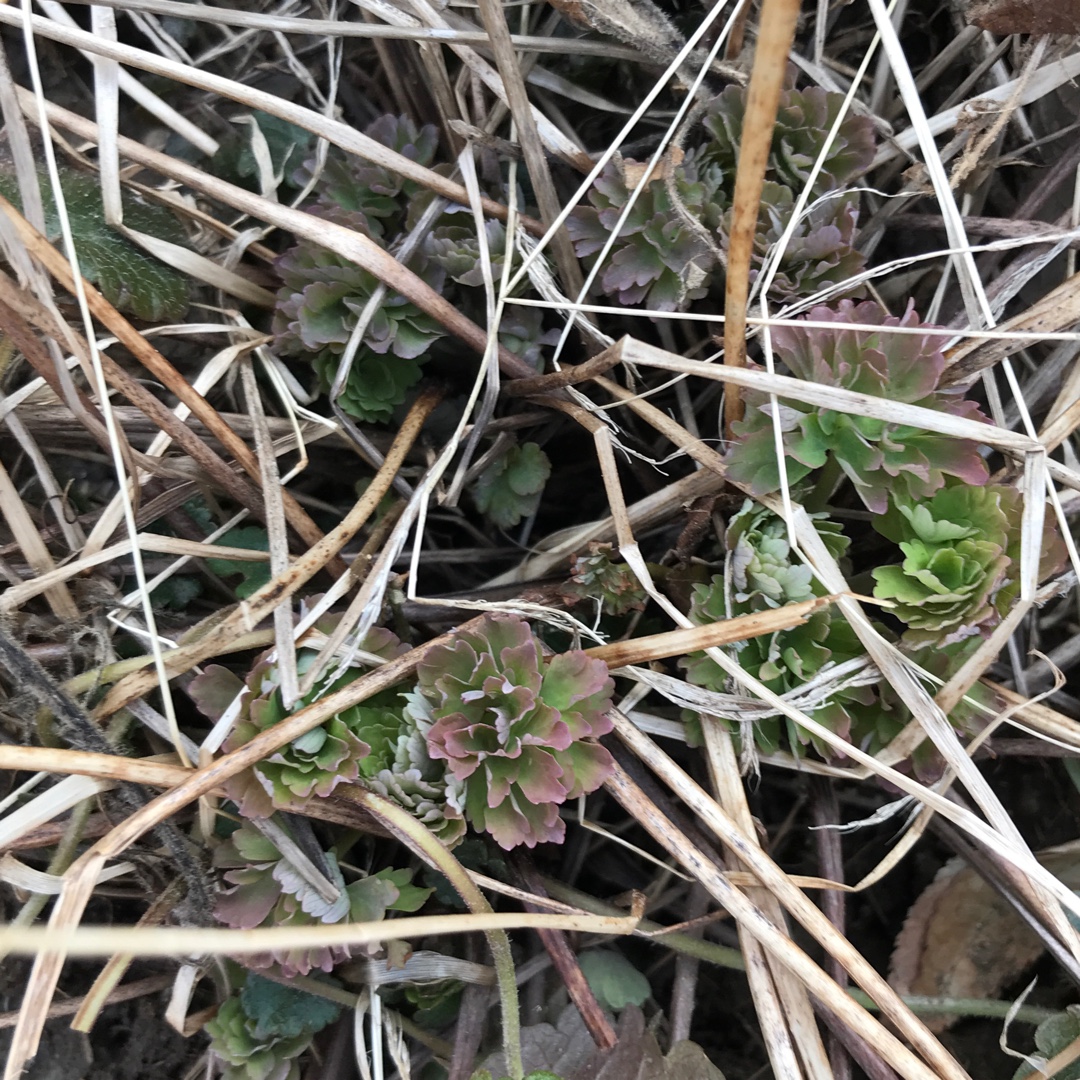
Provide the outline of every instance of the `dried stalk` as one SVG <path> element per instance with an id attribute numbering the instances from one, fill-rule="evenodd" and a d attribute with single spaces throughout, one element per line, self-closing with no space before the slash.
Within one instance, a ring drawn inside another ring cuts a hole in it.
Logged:
<path id="1" fill-rule="evenodd" d="M 743 368 L 746 362 L 745 332 L 750 270 L 764 180 L 780 98 L 800 7 L 799 0 L 763 0 L 759 32 L 747 95 L 735 182 L 725 284 L 724 365 Z M 737 389 L 730 388 L 726 399 L 724 416 L 726 436 L 731 438 L 731 424 L 743 416 L 743 403 Z"/>

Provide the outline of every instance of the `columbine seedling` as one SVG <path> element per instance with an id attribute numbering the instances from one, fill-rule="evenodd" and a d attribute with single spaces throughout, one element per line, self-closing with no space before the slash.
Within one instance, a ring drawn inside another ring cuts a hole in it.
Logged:
<path id="1" fill-rule="evenodd" d="M 454 781 L 450 795 L 474 827 L 489 832 L 503 848 L 562 840 L 566 829 L 558 811 L 562 803 L 597 789 L 613 767 L 609 752 L 592 740 L 612 730 L 608 713 L 614 686 L 604 663 L 575 650 L 545 659 L 528 624 L 514 617 L 488 615 L 479 630 L 458 632 L 452 644 L 431 649 L 418 669 L 419 690 L 429 702 L 433 724 L 427 735 L 430 756 L 444 762 Z"/>
<path id="2" fill-rule="evenodd" d="M 828 468 L 828 492 L 846 476 L 868 509 L 877 515 L 885 512 L 891 492 L 914 503 L 931 496 L 951 475 L 973 485 L 984 485 L 989 475 L 977 444 L 902 424 L 782 399 L 775 408 L 783 437 L 789 483 L 795 484 L 816 470 Z M 774 354 L 796 378 L 909 404 L 969 419 L 985 419 L 974 402 L 965 399 L 961 388 L 938 389 L 945 362 L 938 336 L 851 329 L 844 324 L 866 324 L 887 327 L 919 327 L 918 316 L 910 306 L 902 320 L 890 315 L 875 303 L 843 300 L 836 310 L 823 306 L 812 309 L 805 321 L 834 324 L 827 327 L 789 325 L 772 330 Z M 732 426 L 737 437 L 725 458 L 731 477 L 759 495 L 780 489 L 774 437 L 774 407 L 764 393 L 746 391 L 746 418 Z"/>
<path id="3" fill-rule="evenodd" d="M 746 90 L 731 86 L 706 105 L 703 116 L 687 137 L 690 149 L 672 149 L 646 179 L 598 277 L 598 289 L 625 305 L 643 305 L 659 311 L 681 311 L 708 296 L 722 296 L 723 272 Z M 859 195 L 846 191 L 870 165 L 874 154 L 873 128 L 869 119 L 849 114 L 841 124 L 811 190 L 811 200 L 786 248 L 772 287 L 775 296 L 788 300 L 839 287 L 862 268 L 863 258 L 853 247 L 858 214 Z M 766 253 L 788 227 L 798 193 L 803 189 L 843 101 L 842 95 L 812 89 L 786 89 L 782 97 L 762 194 L 751 276 L 756 279 Z M 588 194 L 588 205 L 579 206 L 567 222 L 578 256 L 587 260 L 605 248 L 646 168 L 636 161 L 615 159 L 604 169 Z"/>

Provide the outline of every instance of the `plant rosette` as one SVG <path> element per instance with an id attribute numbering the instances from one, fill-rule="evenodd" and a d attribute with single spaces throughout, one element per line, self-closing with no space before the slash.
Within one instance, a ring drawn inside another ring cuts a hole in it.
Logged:
<path id="1" fill-rule="evenodd" d="M 903 639 L 906 646 L 949 645 L 976 634 L 987 635 L 1008 611 L 1018 594 L 1021 538 L 1022 497 L 1015 488 L 1001 485 L 975 486 L 951 483 L 919 503 L 895 501 L 886 514 L 873 520 L 876 530 L 897 544 L 904 556 L 902 564 L 874 568 L 875 597 L 892 603 L 891 612 L 907 626 Z M 1045 531 L 1040 563 L 1040 580 L 1064 565 L 1067 552 L 1059 534 L 1052 524 Z"/>
<path id="2" fill-rule="evenodd" d="M 746 417 L 731 426 L 736 437 L 725 458 L 730 477 L 760 496 L 780 489 L 774 434 L 774 411 L 780 427 L 788 481 L 793 484 L 828 465 L 849 481 L 872 514 L 884 514 L 890 498 L 914 503 L 933 495 L 950 476 L 979 487 L 988 481 L 988 469 L 975 443 L 896 422 L 823 408 L 784 398 L 775 407 L 767 394 L 745 390 Z M 929 334 L 887 332 L 891 328 L 916 329 L 922 325 L 911 306 L 901 319 L 890 315 L 876 303 L 842 300 L 836 309 L 822 306 L 812 309 L 804 321 L 772 330 L 773 352 L 795 378 L 970 419 L 986 420 L 975 403 L 964 399 L 960 388 L 937 389 L 946 362 L 937 337 Z M 882 329 L 857 329 L 858 324 Z"/>
<path id="3" fill-rule="evenodd" d="M 736 616 L 802 602 L 825 592 L 813 578 L 810 568 L 794 558 L 783 519 L 749 499 L 730 520 L 725 536 L 731 585 L 721 574 L 694 586 L 689 616 L 696 625 L 705 625 Z M 746 672 L 780 695 L 796 690 L 830 667 L 865 655 L 851 626 L 829 608 L 812 613 L 804 624 L 741 641 L 729 649 Z M 852 686 L 835 692 L 812 711 L 811 718 L 846 739 L 851 738 L 869 707 L 877 701 L 873 686 Z M 809 734 L 786 717 L 769 717 L 753 723 L 754 743 L 767 754 L 785 746 L 797 756 L 802 745 L 811 744 L 826 760 L 838 756 L 835 747 Z M 702 650 L 680 660 L 689 683 L 722 693 L 730 692 L 732 680 L 725 670 Z M 810 516 L 819 535 L 834 558 L 841 559 L 850 543 L 838 525 L 821 513 Z M 686 714 L 691 726 L 699 723 L 696 714 Z"/>
<path id="4" fill-rule="evenodd" d="M 828 136 L 844 105 L 844 95 L 815 87 L 798 89 L 791 85 L 781 91 L 765 179 L 784 185 L 794 191 L 802 191 L 817 159 L 823 155 L 823 166 L 816 178 L 811 192 L 814 197 L 842 189 L 858 179 L 871 166 L 875 151 L 873 121 L 868 117 L 848 113 L 840 123 L 835 135 L 826 148 Z M 729 176 L 735 175 L 746 107 L 747 90 L 737 86 L 729 86 L 706 105 L 702 123 L 710 138 L 701 151 L 703 161 L 716 164 Z M 789 67 L 789 82 L 794 80 L 794 69 Z"/>
<path id="5" fill-rule="evenodd" d="M 633 204 L 598 280 L 599 288 L 625 306 L 645 303 L 651 308 L 664 311 L 685 310 L 689 303 L 706 295 L 719 250 L 715 237 L 726 202 L 720 169 L 714 165 L 701 167 L 690 151 L 679 164 L 666 164 L 646 181 Z M 611 161 L 588 192 L 589 206 L 579 206 L 566 223 L 579 258 L 588 258 L 603 249 L 618 224 L 642 174 L 643 165 L 630 160 Z"/>
<path id="6" fill-rule="evenodd" d="M 431 724 L 426 737 L 431 758 L 444 762 L 453 779 L 447 797 L 476 829 L 489 832 L 503 848 L 564 840 L 565 828 L 558 809 L 565 802 L 596 790 L 614 767 L 609 752 L 592 740 L 612 730 L 609 712 L 614 685 L 604 664 L 576 650 L 545 659 L 528 624 L 517 617 L 488 614 L 477 629 L 458 632 L 451 644 L 430 649 L 418 669 L 418 691 L 426 703 Z"/>
<path id="7" fill-rule="evenodd" d="M 396 742 L 403 724 L 403 704 L 396 690 L 388 690 L 328 718 L 322 724 L 297 738 L 227 783 L 226 790 L 245 817 L 268 817 L 277 809 L 296 810 L 311 798 L 329 796 L 339 784 L 354 782 L 361 776 L 361 763 L 371 754 L 371 739 Z M 285 707 L 280 690 L 280 671 L 269 650 L 258 659 L 244 682 L 223 666 L 211 665 L 191 683 L 189 694 L 203 713 L 216 722 L 239 695 L 239 716 L 223 748 L 232 751 L 295 712 L 361 677 L 365 669 L 354 665 L 341 672 L 333 669 L 290 709 Z M 388 661 L 407 649 L 390 631 L 374 627 L 360 644 L 360 649 Z M 297 668 L 302 677 L 319 655 L 313 649 L 298 650 Z M 333 616 L 323 627 L 337 621 Z"/>

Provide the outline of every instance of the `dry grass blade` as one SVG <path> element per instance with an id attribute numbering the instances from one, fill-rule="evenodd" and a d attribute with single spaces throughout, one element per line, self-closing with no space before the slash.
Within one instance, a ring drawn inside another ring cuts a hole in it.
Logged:
<path id="1" fill-rule="evenodd" d="M 983 94 L 954 106 L 928 118 L 927 128 L 932 135 L 936 136 L 952 129 L 965 114 L 993 108 L 999 103 L 1010 100 L 1014 96 L 1017 79 L 1002 84 Z M 1032 78 L 1025 79 L 1028 88 L 1018 96 L 1017 103 L 1022 106 L 1038 100 L 1080 73 L 1080 57 L 1075 53 L 1049 63 Z M 882 164 L 901 152 L 910 150 L 919 145 L 921 134 L 916 125 L 897 134 L 879 153 L 874 166 Z"/>
<path id="2" fill-rule="evenodd" d="M 203 6 L 193 7 L 177 0 L 139 0 L 139 11 L 236 27 L 258 28 L 280 33 L 409 40 L 428 42 L 435 36 L 430 29 L 418 26 L 392 25 L 290 16 Z M 578 55 L 594 55 L 639 61 L 642 55 L 635 49 L 614 45 L 607 41 L 594 41 L 527 35 L 512 35 L 511 41 L 515 49 L 543 52 L 566 52 Z M 489 42 L 489 34 L 478 30 L 444 30 L 436 36 L 439 40 L 454 41 L 470 45 L 483 45 Z M 104 0 L 103 6 L 127 7 L 131 0 Z M 87 5 L 100 0 L 71 0 L 78 4 Z"/>
<path id="3" fill-rule="evenodd" d="M 38 574 L 49 574 L 55 569 L 51 554 L 41 537 L 39 530 L 30 517 L 22 500 L 6 469 L 0 463 L 0 510 L 28 563 Z M 63 580 L 48 584 L 44 591 L 51 608 L 58 617 L 65 620 L 75 620 L 78 616 L 78 608 Z"/>
<path id="4" fill-rule="evenodd" d="M 738 617 L 711 625 L 684 629 L 592 647 L 585 650 L 587 655 L 602 660 L 611 668 L 647 663 L 654 660 L 680 656 L 699 650 L 740 641 L 804 624 L 811 614 L 832 602 L 835 597 L 822 597 L 800 603 L 787 605 L 782 608 Z"/>
<path id="5" fill-rule="evenodd" d="M 367 923 L 348 923 L 291 928 L 279 927 L 255 930 L 184 928 L 120 928 L 84 927 L 61 931 L 37 927 L 19 934 L 6 927 L 0 927 L 0 948 L 15 954 L 42 957 L 99 957 L 126 950 L 138 956 L 180 956 L 194 954 L 247 956 L 282 947 L 302 949 L 327 945 L 368 945 L 438 934 L 459 934 L 520 928 L 545 928 L 611 935 L 630 935 L 641 921 L 636 914 L 619 917 L 582 913 L 573 915 L 511 912 L 505 913 L 425 916 Z"/>
<path id="6" fill-rule="evenodd" d="M 146 367 L 154 376 L 162 381 L 222 443 L 254 480 L 261 478 L 258 461 L 249 448 L 175 369 L 96 289 L 84 280 L 82 284 L 90 310 Z M 14 226 L 27 248 L 66 289 L 75 292 L 75 284 L 67 261 L 32 228 L 10 203 L 0 199 L 0 207 Z M 310 545 L 317 544 L 323 535 L 310 517 L 288 492 L 283 492 L 283 498 L 290 523 L 302 539 Z M 338 572 L 344 572 L 344 566 L 338 566 Z"/>
<path id="7" fill-rule="evenodd" d="M 163 760 L 135 759 L 112 755 L 56 748 L 25 746 L 2 746 L 0 750 L 0 769 L 44 771 L 60 775 L 79 775 L 169 788 L 181 783 L 191 775 L 192 769 Z"/>
<path id="8" fill-rule="evenodd" d="M 147 148 L 131 140 L 120 138 L 118 147 L 125 158 L 139 163 L 254 217 L 263 220 L 336 253 L 362 267 L 415 304 L 480 353 L 485 352 L 487 334 L 411 271 L 401 265 L 394 257 L 363 234 L 277 203 L 205 173 L 183 162 Z M 96 140 L 96 126 L 73 113 L 50 105 L 47 110 L 50 120 L 81 136 Z M 512 377 L 533 376 L 534 371 L 505 347 L 499 347 L 499 361 L 504 373 Z M 20 99 L 29 116 L 34 117 L 32 97 L 20 94 Z M 468 202 L 467 193 L 462 191 L 463 201 Z M 0 23 L 4 14 L 0 8 Z"/>
<path id="9" fill-rule="evenodd" d="M 625 361 L 758 390 L 817 406 L 932 431 L 993 446 L 999 449 L 1023 453 L 1042 450 L 1037 441 L 1027 436 L 988 424 L 901 402 L 761 371 L 740 370 L 679 357 L 632 338 L 624 338 L 618 344 Z"/>
<path id="10" fill-rule="evenodd" d="M 598 521 L 564 530 L 536 545 L 540 553 L 527 558 L 511 570 L 495 577 L 489 584 L 494 586 L 526 581 L 541 577 L 564 565 L 569 556 L 582 549 L 592 540 L 608 540 L 615 536 L 615 520 L 612 515 Z M 647 529 L 667 519 L 674 509 L 696 498 L 715 493 L 723 483 L 720 476 L 702 469 L 628 506 L 628 516 L 632 529 Z"/>
<path id="11" fill-rule="evenodd" d="M 1001 331 L 1026 331 L 1039 337 L 1068 329 L 1080 321 L 1080 278 L 1074 277 L 1061 284 L 1026 310 L 1002 323 L 997 329 Z M 950 351 L 949 367 L 944 378 L 946 383 L 961 383 L 983 370 L 995 365 L 1023 347 L 1020 341 L 1003 337 L 987 341 L 971 339 Z"/>
<path id="12" fill-rule="evenodd" d="M 767 965 L 768 956 L 757 941 L 740 925 L 740 942 L 748 963 L 748 976 L 757 1012 L 764 1032 L 769 1028 L 770 1013 L 780 1014 L 765 1037 L 769 1039 L 770 1057 L 777 1075 L 797 1075 L 790 1065 L 782 1071 L 789 1033 L 806 1065 L 807 1076 L 831 1078 L 832 1072 L 815 1020 L 807 989 L 792 973 L 779 964 L 770 969 Z M 720 804 L 750 840 L 755 834 L 755 828 L 743 785 L 731 735 L 706 719 L 703 726 L 710 778 Z M 785 924 L 781 904 L 765 889 L 751 888 L 748 897 L 758 904 L 769 919 L 780 928 Z"/>
<path id="13" fill-rule="evenodd" d="M 757 228 L 761 196 L 780 97 L 800 6 L 798 0 L 765 0 L 762 6 L 754 63 L 748 88 L 742 140 L 739 149 L 726 273 L 724 341 L 724 364 L 743 368 L 746 362 L 745 317 L 748 298 L 751 260 Z M 731 424 L 742 418 L 743 408 L 738 389 L 728 394 L 725 409 L 725 428 L 730 438 Z"/>
<path id="14" fill-rule="evenodd" d="M 467 205 L 470 200 L 463 188 L 365 136 L 348 125 L 327 118 L 309 109 L 285 101 L 279 97 L 122 44 L 105 42 L 82 30 L 61 27 L 34 15 L 30 20 L 34 34 L 82 49 L 95 56 L 117 61 L 239 101 L 253 108 L 260 109 L 314 133 L 343 149 L 407 177 L 452 201 Z M 506 207 L 485 198 L 484 212 L 506 220 Z M 0 10 L 0 22 L 20 26 L 21 16 L 14 12 Z"/>
<path id="15" fill-rule="evenodd" d="M 221 147 L 217 141 L 173 108 L 158 95 L 146 87 L 129 73 L 121 69 L 118 73 L 119 88 L 135 102 L 157 118 L 203 153 L 212 157 Z M 57 0 L 42 0 L 41 7 L 50 18 L 70 27 L 78 25 Z"/>
<path id="16" fill-rule="evenodd" d="M 195 800 L 214 791 L 221 784 L 321 723 L 327 718 L 401 681 L 411 673 L 427 651 L 452 640 L 448 634 L 389 662 L 346 687 L 292 714 L 289 718 L 235 750 L 195 770 L 186 780 L 151 802 L 120 825 L 77 860 L 65 876 L 65 886 L 50 918 L 50 930 L 70 932 L 79 922 L 98 874 L 106 861 L 117 856 L 144 833 Z M 63 959 L 63 950 L 37 955 L 24 1000 L 31 1003 L 16 1029 L 5 1076 L 18 1077 L 26 1061 L 36 1053 L 47 1006 L 54 993 Z M 119 951 L 123 946 L 112 945 L 105 952 Z"/>
<path id="17" fill-rule="evenodd" d="M 21 585 L 12 586 L 0 598 L 0 611 L 14 611 L 28 600 L 86 572 L 96 566 L 109 563 L 131 553 L 133 546 L 144 552 L 156 552 L 181 556 L 222 558 L 238 561 L 265 562 L 268 553 L 242 548 L 232 548 L 226 545 L 215 545 L 152 534 L 139 533 L 134 546 L 130 540 L 122 540 L 91 555 L 74 560 L 61 567 L 43 571 L 34 579 Z"/>
<path id="18" fill-rule="evenodd" d="M 63 963 L 63 953 L 53 953 L 48 955 L 38 954 L 35 960 L 5 1066 L 4 1080 L 19 1080 L 28 1061 L 36 1055 L 41 1035 Z M 77 925 L 106 860 L 99 856 L 89 855 L 80 860 L 78 876 L 65 876 L 65 885 L 53 909 L 50 924 L 61 927 Z M 43 996 L 31 995 L 30 991 L 35 985 L 48 990 Z"/>
<path id="19" fill-rule="evenodd" d="M 6 815 L 0 823 L 0 850 L 5 850 L 18 844 L 20 840 L 86 800 L 111 789 L 115 786 L 112 782 L 99 780 L 94 778 L 71 775 L 60 781 L 51 788 Z"/>
<path id="20" fill-rule="evenodd" d="M 561 212 L 537 123 L 513 48 L 504 7 L 495 0 L 479 0 L 480 14 L 491 40 L 510 111 L 513 117 L 531 183 L 535 192 L 543 223 L 549 230 Z M 583 277 L 564 226 L 556 230 L 551 241 L 566 291 L 576 294 L 583 289 Z"/>
<path id="21" fill-rule="evenodd" d="M 86 1032 L 91 1030 L 102 1009 L 106 1005 L 129 968 L 134 957 L 126 952 L 111 957 L 84 998 L 71 1023 L 72 1030 Z M 150 905 L 140 918 L 136 925 L 146 927 L 159 926 L 168 919 L 175 905 L 181 898 L 179 883 L 174 883 L 166 888 Z"/>
<path id="22" fill-rule="evenodd" d="M 170 985 L 173 979 L 170 974 L 152 976 L 127 983 L 117 987 L 110 992 L 102 1004 L 106 1006 L 156 994 Z M 55 1002 L 49 1006 L 46 1019 L 50 1020 L 74 1015 L 84 1003 L 86 997 L 76 997 L 71 999 Z M 0 1013 L 0 1030 L 13 1027 L 20 1016 L 18 1011 Z"/>
<path id="23" fill-rule="evenodd" d="M 551 152 L 582 172 L 587 172 L 591 165 L 588 156 L 554 124 L 526 101 L 511 102 L 508 90 L 500 76 L 475 50 L 466 46 L 451 44 L 450 46 L 469 69 L 496 97 L 513 109 L 515 104 L 527 107 L 532 113 L 537 134 Z M 425 0 L 413 0 L 413 7 L 422 21 L 436 32 L 451 29 L 446 19 Z M 489 37 L 493 31 L 487 26 Z M 504 37 L 501 43 L 507 44 Z"/>
<path id="24" fill-rule="evenodd" d="M 1029 701 L 1026 697 L 990 679 L 982 679 L 984 683 L 1004 700 L 1011 713 L 1010 719 L 1014 722 L 1022 720 L 1024 725 L 1048 740 L 1080 750 L 1080 724 L 1075 720 L 1040 702 Z"/>
<path id="25" fill-rule="evenodd" d="M 260 394 L 250 356 L 241 359 L 241 377 L 253 429 L 260 471 L 261 487 L 264 498 L 271 576 L 278 578 L 287 573 L 289 566 L 289 550 L 286 532 L 286 508 L 283 496 L 284 492 Z M 299 697 L 299 680 L 293 636 L 293 618 L 290 604 L 280 604 L 273 610 L 276 650 L 281 677 L 283 701 L 290 708 Z"/>

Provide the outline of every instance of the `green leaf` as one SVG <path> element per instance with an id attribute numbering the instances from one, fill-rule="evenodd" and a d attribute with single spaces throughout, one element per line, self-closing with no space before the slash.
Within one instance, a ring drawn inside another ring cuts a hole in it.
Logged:
<path id="1" fill-rule="evenodd" d="M 550 460 L 536 443 L 524 443 L 516 452 L 507 455 L 508 463 L 506 472 L 508 484 L 515 493 L 521 496 L 529 496 L 537 494 L 542 490 L 551 472 Z"/>
<path id="2" fill-rule="evenodd" d="M 631 1004 L 641 1007 L 651 994 L 651 988 L 647 978 L 632 965 L 621 953 L 604 950 L 597 950 L 586 953 L 579 958 L 579 963 L 592 991 L 600 1004 L 614 1010 L 620 1010 Z"/>
<path id="3" fill-rule="evenodd" d="M 875 515 L 885 515 L 890 502 L 916 504 L 934 495 L 951 476 L 976 489 L 985 485 L 989 473 L 976 443 L 885 421 L 790 402 L 777 406 L 763 394 L 749 389 L 745 392 L 746 414 L 732 429 L 735 435 L 725 459 L 730 477 L 762 495 L 779 489 L 773 419 L 779 424 L 791 484 L 828 462 L 850 480 L 864 504 Z M 932 335 L 883 333 L 879 328 L 903 327 L 917 332 L 922 326 L 912 306 L 898 319 L 876 303 L 841 300 L 836 308 L 821 306 L 811 309 L 806 325 L 796 322 L 777 330 L 773 343 L 775 354 L 795 378 L 898 401 L 969 419 L 985 419 L 975 403 L 962 398 L 956 387 L 937 387 L 946 365 L 944 355 Z"/>
<path id="4" fill-rule="evenodd" d="M 412 870 L 408 868 L 398 869 L 390 869 L 379 870 L 374 876 L 391 883 L 398 889 L 398 898 L 389 905 L 389 909 L 411 913 L 419 910 L 435 890 L 418 886 L 411 884 Z"/>
<path id="5" fill-rule="evenodd" d="M 343 410 L 351 416 L 368 423 L 386 423 L 392 419 L 394 408 L 405 401 L 408 391 L 420 381 L 422 373 L 419 361 L 394 355 L 381 355 L 362 347 L 355 358 L 347 381 L 338 400 Z M 329 391 L 335 378 L 340 360 L 338 355 L 328 349 L 314 356 L 313 361 L 322 389 Z"/>
<path id="6" fill-rule="evenodd" d="M 106 221 L 98 177 L 63 169 L 60 174 L 60 184 L 83 276 L 98 287 L 107 300 L 122 311 L 148 321 L 178 320 L 188 308 L 188 278 L 134 245 Z M 146 203 L 123 190 L 122 199 L 124 225 L 134 230 L 181 245 L 185 245 L 185 235 L 177 219 L 164 207 Z M 38 177 L 44 203 L 46 237 L 61 247 L 62 232 L 56 206 L 46 176 Z M 14 173 L 0 169 L 0 194 L 21 208 L 21 198 Z"/>
<path id="7" fill-rule="evenodd" d="M 239 996 L 245 1013 L 255 1023 L 254 1034 L 260 1038 L 271 1036 L 291 1038 L 304 1034 L 313 1034 L 323 1029 L 336 1019 L 340 1011 L 339 1005 L 324 998 L 261 977 L 251 972 Z"/>
<path id="8" fill-rule="evenodd" d="M 1067 1011 L 1049 1018 L 1039 1025 L 1035 1034 L 1035 1042 L 1039 1055 L 1048 1060 L 1054 1057 L 1080 1037 L 1080 1019 L 1073 1006 Z M 1073 1062 L 1053 1075 L 1053 1080 L 1080 1080 L 1080 1060 Z M 1014 1080 L 1023 1080 L 1036 1074 L 1036 1070 L 1026 1062 L 1019 1067 L 1014 1075 Z"/>
<path id="9" fill-rule="evenodd" d="M 253 145 L 255 133 L 253 129 L 256 125 L 265 139 L 274 175 L 294 187 L 299 186 L 292 176 L 310 151 L 314 138 L 309 132 L 277 117 L 256 110 L 245 116 L 233 117 L 234 128 L 226 134 L 210 165 L 214 174 L 252 190 L 258 190 L 260 176 Z"/>
<path id="10" fill-rule="evenodd" d="M 541 493 L 551 471 L 550 459 L 536 443 L 526 443 L 511 448 L 487 468 L 474 483 L 472 493 L 478 507 L 498 528 L 510 528 L 535 511 L 539 504 Z"/>
<path id="11" fill-rule="evenodd" d="M 184 611 L 190 602 L 198 597 L 202 592 L 202 583 L 196 576 L 176 574 L 165 580 L 152 591 L 152 603 L 157 608 L 165 608 L 176 611 Z"/>
<path id="12" fill-rule="evenodd" d="M 614 229 L 620 225 L 617 241 L 597 281 L 597 287 L 624 305 L 646 304 L 654 310 L 685 310 L 693 300 L 706 296 L 716 264 L 715 246 L 706 239 L 719 223 L 728 200 L 723 185 L 723 174 L 717 166 L 702 165 L 691 148 L 678 164 L 666 162 L 663 179 L 657 170 L 648 184 L 636 193 L 630 215 L 621 220 L 643 166 L 631 160 L 609 163 L 588 194 L 589 204 L 578 207 L 567 223 L 578 257 L 589 258 L 607 244 Z"/>
<path id="13" fill-rule="evenodd" d="M 206 558 L 206 565 L 213 572 L 223 577 L 230 577 L 239 574 L 244 578 L 236 587 L 237 598 L 246 599 L 270 580 L 270 571 L 269 564 L 264 562 L 252 562 L 215 558 Z M 265 529 L 258 526 L 244 526 L 229 530 L 219 538 L 218 545 L 261 551 L 268 551 L 268 535 Z"/>

